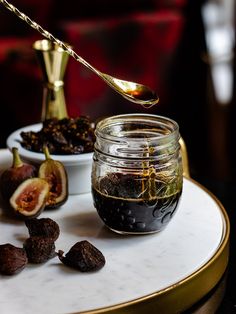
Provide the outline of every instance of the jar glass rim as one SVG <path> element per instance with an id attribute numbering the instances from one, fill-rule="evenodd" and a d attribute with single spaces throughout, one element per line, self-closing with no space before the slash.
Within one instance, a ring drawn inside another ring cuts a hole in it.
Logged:
<path id="1" fill-rule="evenodd" d="M 166 139 L 174 136 L 179 136 L 179 126 L 177 122 L 170 118 L 164 116 L 152 114 L 138 113 L 131 113 L 127 114 L 123 114 L 110 116 L 103 119 L 98 122 L 95 130 L 95 134 L 107 139 L 107 140 L 116 141 L 118 136 L 119 140 L 122 138 L 121 133 L 117 131 L 113 133 L 107 131 L 109 127 L 115 127 L 119 125 L 123 125 L 127 123 L 135 123 L 140 126 L 140 131 L 142 131 L 142 127 L 148 124 L 152 124 L 154 126 L 161 126 L 165 129 L 166 133 L 159 132 L 158 133 L 154 131 L 150 137 L 152 140 L 159 139 Z M 143 141 L 143 136 L 132 137 L 132 141 Z"/>

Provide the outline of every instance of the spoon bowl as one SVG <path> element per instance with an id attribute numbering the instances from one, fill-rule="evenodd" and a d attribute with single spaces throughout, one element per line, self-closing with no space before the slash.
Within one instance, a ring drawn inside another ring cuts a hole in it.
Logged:
<path id="1" fill-rule="evenodd" d="M 111 87 L 128 100 L 135 103 L 140 104 L 145 107 L 148 108 L 158 103 L 159 99 L 155 92 L 149 88 L 149 87 L 142 84 L 128 81 L 120 80 L 122 79 L 115 78 L 107 74 L 99 72 L 103 80 Z"/>

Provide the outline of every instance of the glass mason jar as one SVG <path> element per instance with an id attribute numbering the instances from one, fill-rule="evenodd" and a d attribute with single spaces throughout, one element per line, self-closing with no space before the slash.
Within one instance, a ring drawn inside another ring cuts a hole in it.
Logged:
<path id="1" fill-rule="evenodd" d="M 178 124 L 174 121 L 168 118 L 151 114 L 125 114 L 105 118 L 98 123 L 95 130 L 96 140 L 94 151 L 92 170 L 92 194 L 95 207 L 100 217 L 108 228 L 116 232 L 124 234 L 143 234 L 156 232 L 162 230 L 172 218 L 177 209 L 182 191 L 183 175 L 182 164 L 179 141 L 180 136 Z"/>

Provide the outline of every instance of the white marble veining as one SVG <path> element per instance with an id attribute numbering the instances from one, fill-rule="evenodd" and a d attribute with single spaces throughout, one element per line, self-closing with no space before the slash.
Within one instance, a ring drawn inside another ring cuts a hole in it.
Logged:
<path id="1" fill-rule="evenodd" d="M 20 274 L 10 277 L 0 276 L 0 314 L 57 314 L 77 312 L 105 307 L 133 300 L 165 288 L 183 279 L 194 272 L 211 258 L 216 251 L 220 243 L 224 229 L 224 220 L 220 209 L 215 201 L 204 191 L 192 182 L 184 180 L 184 188 L 180 206 L 170 223 L 162 232 L 151 235 L 135 236 L 124 236 L 116 234 L 106 228 L 99 218 L 92 204 L 92 199 L 90 194 L 70 196 L 68 202 L 58 210 L 45 212 L 39 217 L 49 217 L 57 221 L 61 229 L 61 234 L 56 243 L 56 247 L 67 252 L 72 245 L 78 241 L 86 239 L 102 251 L 106 259 L 106 265 L 100 271 L 92 273 L 82 273 L 65 267 L 57 257 L 41 265 L 28 265 Z M 28 235 L 27 230 L 22 222 L 7 220 L 0 215 L 0 244 L 8 242 L 20 246 L 22 242 Z M 0 165 L 5 164 L 10 155 L 6 152 L 0 151 Z"/>

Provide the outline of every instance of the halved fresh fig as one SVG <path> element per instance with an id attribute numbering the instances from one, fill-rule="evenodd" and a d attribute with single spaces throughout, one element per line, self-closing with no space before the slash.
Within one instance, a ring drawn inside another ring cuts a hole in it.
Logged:
<path id="1" fill-rule="evenodd" d="M 37 171 L 36 167 L 32 165 L 27 163 L 23 163 L 20 157 L 18 152 L 18 148 L 14 147 L 12 149 L 13 159 L 11 167 L 7 169 L 1 174 L 0 181 L 0 189 L 3 200 L 8 202 L 10 198 L 16 189 L 19 185 L 21 183 L 27 179 L 29 178 L 36 177 L 37 175 Z"/>
<path id="2" fill-rule="evenodd" d="M 26 218 L 30 218 L 39 216 L 42 211 L 44 210 L 49 193 L 49 186 L 48 182 L 42 179 L 38 178 L 30 178 L 21 183 L 15 191 L 10 199 L 10 204 L 13 210 L 16 215 L 26 219 Z"/>
<path id="3" fill-rule="evenodd" d="M 49 196 L 46 205 L 45 209 L 54 209 L 59 207 L 65 203 L 68 197 L 68 179 L 66 170 L 64 166 L 60 161 L 54 160 L 50 157 L 50 154 L 47 147 L 45 147 L 44 152 L 46 159 L 40 166 L 38 176 L 48 182 L 50 187 Z"/>

